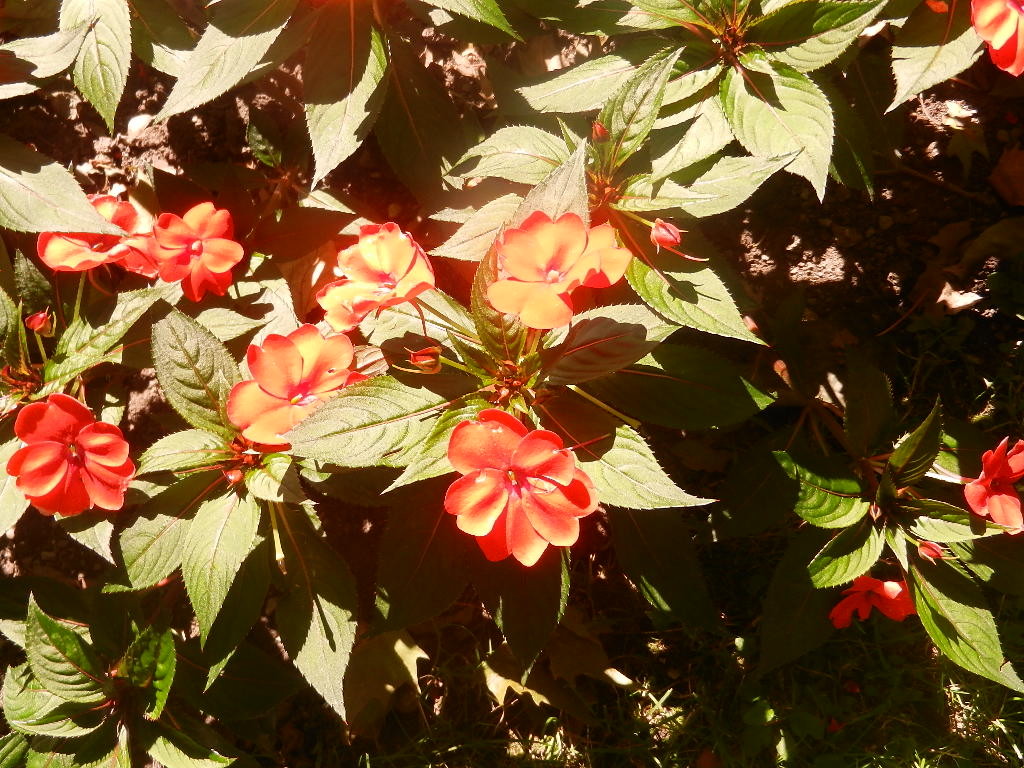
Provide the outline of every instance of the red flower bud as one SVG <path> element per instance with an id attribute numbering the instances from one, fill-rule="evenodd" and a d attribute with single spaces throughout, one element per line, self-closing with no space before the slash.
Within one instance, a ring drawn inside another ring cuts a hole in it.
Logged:
<path id="1" fill-rule="evenodd" d="M 53 328 L 52 318 L 48 309 L 29 315 L 24 321 L 27 328 L 43 336 L 52 336 Z"/>
<path id="2" fill-rule="evenodd" d="M 594 121 L 592 125 L 591 140 L 595 143 L 600 143 L 605 142 L 609 139 L 610 135 L 606 127 L 600 121 Z"/>
<path id="3" fill-rule="evenodd" d="M 237 485 L 243 481 L 243 475 L 241 471 L 237 469 L 231 469 L 223 472 L 225 478 L 229 486 Z"/>
<path id="4" fill-rule="evenodd" d="M 922 541 L 918 543 L 918 553 L 921 557 L 933 562 L 937 559 L 943 559 L 944 555 L 944 551 L 940 545 L 930 541 Z"/>
<path id="5" fill-rule="evenodd" d="M 828 733 L 835 733 L 841 730 L 845 727 L 845 724 L 839 721 L 834 717 L 829 719 L 826 729 Z"/>
<path id="6" fill-rule="evenodd" d="M 428 374 L 435 374 L 441 371 L 440 355 L 441 351 L 440 346 L 432 345 L 416 351 L 408 350 L 410 364 L 423 373 Z"/>
<path id="7" fill-rule="evenodd" d="M 681 243 L 681 231 L 674 225 L 657 217 L 650 233 L 651 242 L 657 247 L 673 248 Z"/>

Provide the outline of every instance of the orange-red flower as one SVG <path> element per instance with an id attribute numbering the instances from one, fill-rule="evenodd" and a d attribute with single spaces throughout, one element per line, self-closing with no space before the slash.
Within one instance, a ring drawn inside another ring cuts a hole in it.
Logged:
<path id="1" fill-rule="evenodd" d="M 166 212 L 159 216 L 153 228 L 152 254 L 157 262 L 160 279 L 170 282 L 181 280 L 183 295 L 193 301 L 199 301 L 208 290 L 217 295 L 224 295 L 231 282 L 231 269 L 243 258 L 244 250 L 240 244 L 233 240 L 233 221 L 229 211 L 215 208 L 212 202 L 197 204 L 181 217 Z"/>
<path id="2" fill-rule="evenodd" d="M 972 24 L 979 35 L 987 44 L 992 61 L 998 67 L 1015 76 L 1020 76 L 1024 71 L 1024 2 L 1020 0 L 972 0 Z"/>
<path id="3" fill-rule="evenodd" d="M 323 287 L 317 294 L 317 300 L 326 313 L 326 319 L 334 330 L 344 332 L 353 329 L 371 312 L 411 300 L 436 285 L 433 270 L 422 248 L 393 222 L 361 227 L 358 243 L 338 254 L 338 270 L 344 277 Z"/>
<path id="4" fill-rule="evenodd" d="M 487 299 L 497 311 L 518 316 L 523 324 L 533 329 L 547 330 L 568 324 L 574 314 L 570 294 L 580 286 L 599 288 L 611 286 L 622 278 L 632 257 L 627 249 L 619 247 L 615 230 L 607 223 L 588 230 L 580 217 L 573 213 L 565 213 L 555 222 L 542 211 L 535 211 L 518 228 L 505 231 L 498 244 L 499 279 L 488 288 Z"/>
<path id="5" fill-rule="evenodd" d="M 854 580 L 853 585 L 842 592 L 846 596 L 836 604 L 828 616 L 836 628 L 844 628 L 849 626 L 855 613 L 860 621 L 866 620 L 874 607 L 890 619 L 901 621 L 916 612 L 905 581 L 882 581 L 867 575 L 863 575 Z"/>
<path id="6" fill-rule="evenodd" d="M 1024 528 L 1024 517 L 1021 510 L 1021 503 L 1014 484 L 1024 476 L 1024 441 L 1018 440 L 1010 449 L 1009 438 L 1004 438 L 995 449 L 985 452 L 982 457 L 982 472 L 979 478 L 969 481 L 964 489 L 966 501 L 974 513 L 1010 529 L 1010 533 L 1020 533 Z"/>
<path id="7" fill-rule="evenodd" d="M 104 422 L 97 422 L 90 411 L 76 399 L 63 394 L 52 394 L 43 402 L 32 403 L 22 408 L 15 421 L 15 435 L 27 445 L 14 452 L 7 464 L 7 473 L 16 478 L 16 485 L 36 508 L 47 514 L 76 515 L 94 506 L 107 510 L 119 510 L 123 505 L 125 492 L 135 472 L 135 467 L 128 455 L 129 447 L 118 427 Z"/>
<path id="8" fill-rule="evenodd" d="M 555 433 L 544 430 L 529 430 L 515 417 L 496 409 L 486 409 L 474 420 L 461 422 L 453 429 L 448 448 L 448 457 L 453 467 L 463 475 L 449 487 L 444 502 L 447 512 L 457 516 L 457 527 L 475 537 L 488 560 L 497 561 L 512 555 L 524 565 L 533 566 L 548 546 L 571 546 L 579 537 L 579 519 L 594 512 L 598 503 L 594 487 L 588 476 L 576 466 L 575 456 Z"/>
<path id="9" fill-rule="evenodd" d="M 340 389 L 368 377 L 350 369 L 354 358 L 353 345 L 347 336 L 339 335 L 324 338 L 315 326 L 306 324 L 286 336 L 268 334 L 262 346 L 250 345 L 247 354 L 247 362 L 254 379 L 236 384 L 228 397 L 227 412 L 230 421 L 241 429 L 243 437 L 266 446 L 285 446 L 289 444 L 280 437 L 323 402 L 337 394 Z"/>
<path id="10" fill-rule="evenodd" d="M 37 238 L 37 254 L 44 264 L 56 271 L 84 271 L 106 263 L 116 262 L 124 256 L 128 248 L 124 236 L 92 233 L 65 233 L 43 232 Z M 88 198 L 96 210 L 103 218 L 131 234 L 137 225 L 138 213 L 130 203 L 121 201 L 110 195 L 92 195 Z"/>

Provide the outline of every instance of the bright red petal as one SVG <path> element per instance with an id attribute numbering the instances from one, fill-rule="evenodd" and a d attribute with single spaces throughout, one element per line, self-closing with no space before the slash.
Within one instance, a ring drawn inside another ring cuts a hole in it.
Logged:
<path id="1" fill-rule="evenodd" d="M 572 453 L 564 449 L 562 439 L 555 433 L 545 430 L 534 430 L 527 435 L 516 448 L 511 462 L 514 470 L 530 477 L 541 477 L 549 479 L 560 485 L 566 485 L 572 481 L 575 473 L 575 458 Z"/>
<path id="2" fill-rule="evenodd" d="M 448 489 L 445 496 L 444 505 L 447 512 L 458 516 L 457 524 L 460 530 L 475 536 L 484 536 L 492 530 L 496 521 L 506 508 L 509 498 L 509 481 L 503 472 L 491 469 L 484 469 L 458 478 Z"/>
<path id="3" fill-rule="evenodd" d="M 462 422 L 455 427 L 449 440 L 448 457 L 453 467 L 463 475 L 477 470 L 490 468 L 505 471 L 510 468 L 514 451 L 527 431 L 526 427 L 513 416 L 497 409 L 486 409 L 479 414 L 476 420 Z"/>
<path id="4" fill-rule="evenodd" d="M 21 409 L 15 422 L 15 434 L 24 442 L 54 441 L 69 445 L 83 428 L 95 422 L 93 415 L 81 402 L 67 395 L 61 394 L 52 394 L 43 402 L 29 404 Z"/>

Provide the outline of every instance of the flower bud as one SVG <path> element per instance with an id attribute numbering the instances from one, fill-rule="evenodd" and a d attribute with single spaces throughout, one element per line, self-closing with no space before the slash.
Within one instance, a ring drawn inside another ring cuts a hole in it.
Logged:
<path id="1" fill-rule="evenodd" d="M 657 217 L 650 233 L 650 241 L 657 247 L 673 248 L 681 243 L 681 231 L 674 225 Z"/>
<path id="2" fill-rule="evenodd" d="M 237 469 L 231 469 L 223 472 L 225 478 L 229 486 L 237 485 L 243 481 L 243 473 Z"/>
<path id="3" fill-rule="evenodd" d="M 420 372 L 426 374 L 435 374 L 441 371 L 440 355 L 441 351 L 440 346 L 433 345 L 414 351 L 409 349 L 409 363 Z"/>
<path id="4" fill-rule="evenodd" d="M 35 313 L 25 318 L 25 326 L 29 329 L 40 335 L 50 337 L 53 333 L 53 327 L 52 318 L 48 309 Z"/>
<path id="5" fill-rule="evenodd" d="M 922 541 L 918 543 L 918 553 L 921 557 L 933 562 L 937 559 L 943 559 L 944 553 L 942 547 L 935 543 L 930 541 Z"/>
<path id="6" fill-rule="evenodd" d="M 592 125 L 591 138 L 592 142 L 596 143 L 600 143 L 608 141 L 610 135 L 606 127 L 600 121 L 594 121 Z"/>

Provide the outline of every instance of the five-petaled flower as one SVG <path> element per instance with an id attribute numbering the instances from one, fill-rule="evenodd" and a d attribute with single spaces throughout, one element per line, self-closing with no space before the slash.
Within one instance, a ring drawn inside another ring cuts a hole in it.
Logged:
<path id="1" fill-rule="evenodd" d="M 580 528 L 578 519 L 594 512 L 598 503 L 594 487 L 588 476 L 576 466 L 575 454 L 565 448 L 559 435 L 545 430 L 529 430 L 516 418 L 501 410 L 485 409 L 475 419 L 462 422 L 453 429 L 448 448 L 448 458 L 454 468 L 463 475 L 450 486 L 444 500 L 445 509 L 457 517 L 457 527 L 475 537 L 488 560 L 497 561 L 512 555 L 524 565 L 531 566 L 536 563 L 548 545 L 569 546 L 577 541 Z"/>
<path id="2" fill-rule="evenodd" d="M 208 290 L 217 295 L 224 295 L 231 282 L 231 269 L 243 258 L 244 248 L 233 239 L 233 221 L 229 211 L 215 208 L 212 202 L 195 205 L 181 217 L 168 213 L 161 214 L 153 226 L 152 254 L 157 262 L 160 279 L 170 282 L 181 280 L 184 296 L 193 301 L 199 301 Z"/>
<path id="3" fill-rule="evenodd" d="M 241 429 L 244 438 L 266 446 L 284 446 L 289 443 L 281 437 L 323 402 L 338 394 L 339 389 L 368 377 L 351 369 L 354 357 L 353 344 L 346 335 L 336 335 L 324 338 L 315 326 L 306 324 L 286 336 L 269 334 L 261 346 L 251 345 L 247 353 L 247 362 L 254 379 L 236 384 L 228 397 L 227 412 L 230 421 Z"/>
<path id="4" fill-rule="evenodd" d="M 836 628 L 844 628 L 849 626 L 855 613 L 860 621 L 866 620 L 874 607 L 890 619 L 901 621 L 917 612 L 910 597 L 906 583 L 902 581 L 883 581 L 864 574 L 853 581 L 853 585 L 842 592 L 846 596 L 835 605 L 828 617 Z"/>
<path id="5" fill-rule="evenodd" d="M 393 222 L 361 227 L 358 243 L 338 254 L 338 270 L 344 278 L 326 285 L 317 293 L 317 300 L 326 313 L 326 320 L 334 330 L 344 332 L 353 329 L 371 312 L 415 299 L 420 294 L 435 287 L 435 277 L 430 263 L 421 247 Z"/>
<path id="6" fill-rule="evenodd" d="M 42 232 L 37 238 L 37 253 L 42 262 L 55 271 L 85 271 L 101 265 L 118 261 L 124 257 L 130 248 L 125 237 L 115 234 Z M 138 214 L 131 203 L 119 201 L 116 197 L 109 195 L 90 195 L 89 201 L 97 212 L 105 219 L 131 235 L 137 226 Z"/>
<path id="7" fill-rule="evenodd" d="M 992 61 L 998 67 L 1015 76 L 1020 76 L 1024 71 L 1024 0 L 971 0 L 972 24 L 979 35 L 987 44 Z"/>
<path id="8" fill-rule="evenodd" d="M 1020 533 L 1024 528 L 1020 499 L 1013 485 L 1024 476 L 1024 441 L 1019 440 L 1010 448 L 1008 437 L 1003 439 L 995 449 L 985 452 L 982 457 L 982 472 L 979 478 L 968 481 L 964 489 L 966 501 L 974 513 L 1010 529 L 1010 533 Z"/>
<path id="9" fill-rule="evenodd" d="M 22 408 L 15 421 L 15 435 L 26 444 L 13 454 L 6 465 L 7 473 L 16 478 L 16 486 L 37 509 L 47 514 L 76 515 L 94 506 L 107 510 L 119 510 L 123 505 L 125 492 L 136 469 L 129 455 L 129 447 L 118 426 L 96 420 L 88 408 L 72 397 L 62 394 L 51 394 L 45 402 L 32 403 Z"/>
<path id="10" fill-rule="evenodd" d="M 496 310 L 517 316 L 526 327 L 541 330 L 547 330 L 568 324 L 574 314 L 570 294 L 578 287 L 604 288 L 615 284 L 623 277 L 632 257 L 630 251 L 619 246 L 614 228 L 607 223 L 588 229 L 580 217 L 573 213 L 565 213 L 554 222 L 545 212 L 535 211 L 518 228 L 506 230 L 497 244 L 499 279 L 487 289 L 487 299 Z"/>

